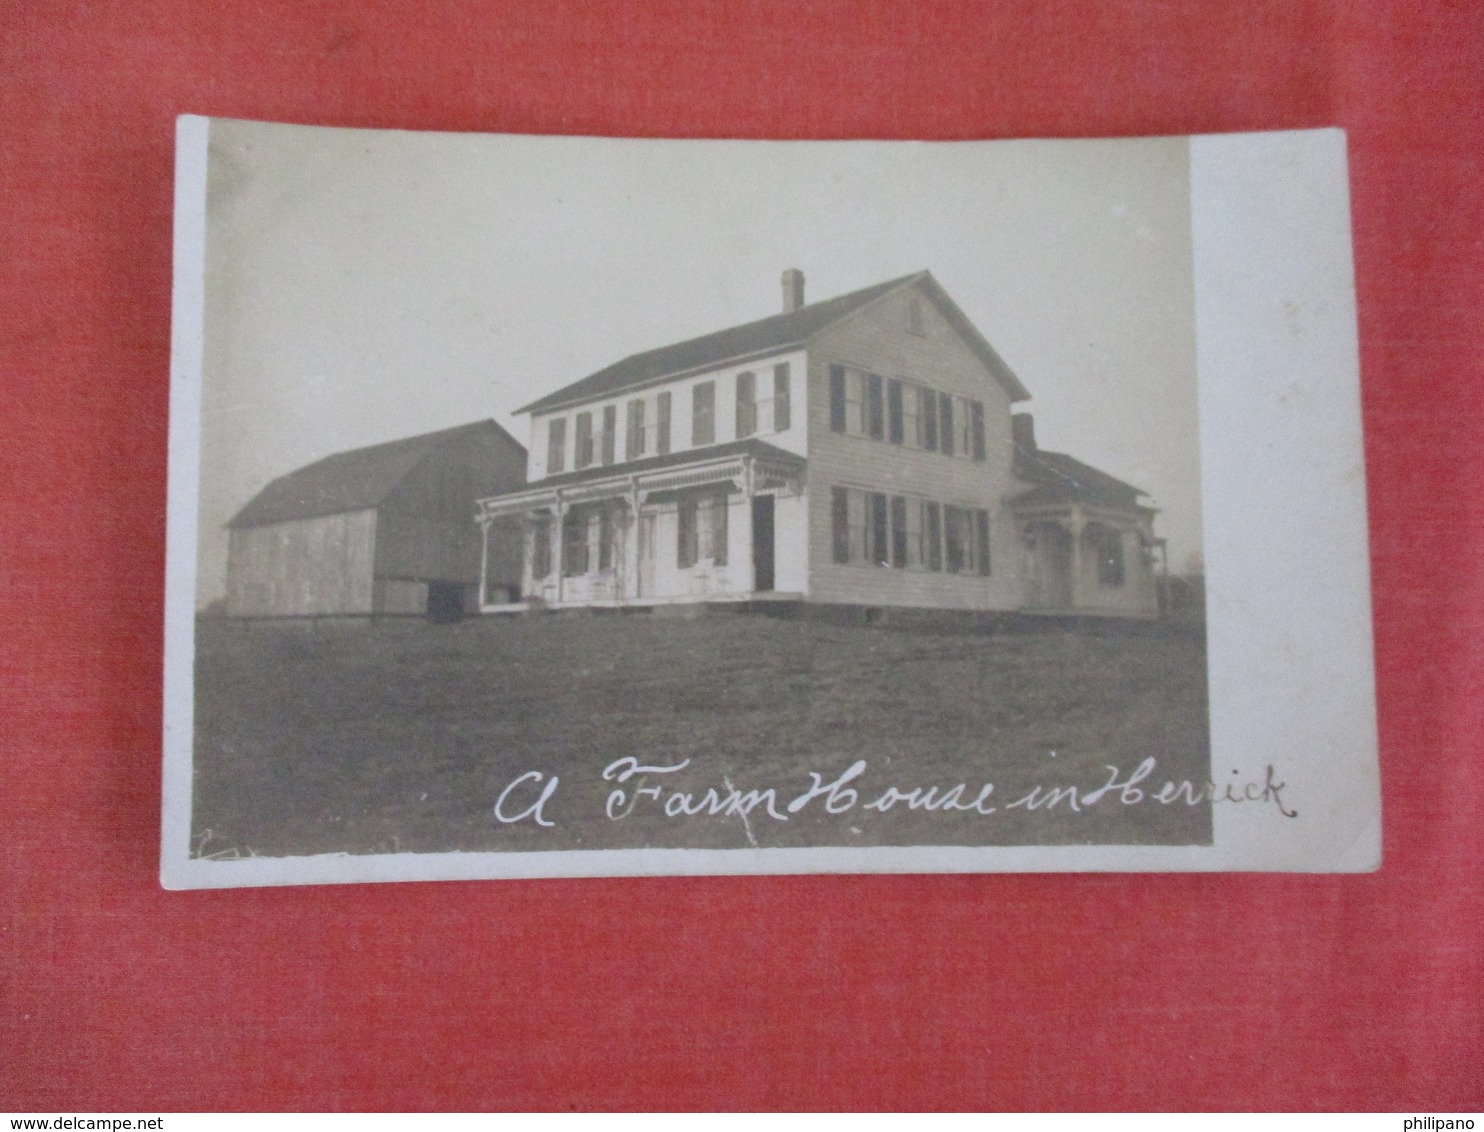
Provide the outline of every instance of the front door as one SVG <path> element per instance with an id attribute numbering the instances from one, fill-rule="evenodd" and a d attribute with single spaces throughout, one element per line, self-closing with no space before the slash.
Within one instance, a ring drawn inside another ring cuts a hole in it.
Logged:
<path id="1" fill-rule="evenodd" d="M 774 495 L 755 496 L 752 502 L 752 551 L 754 575 L 754 591 L 767 592 L 775 590 L 774 533 Z"/>

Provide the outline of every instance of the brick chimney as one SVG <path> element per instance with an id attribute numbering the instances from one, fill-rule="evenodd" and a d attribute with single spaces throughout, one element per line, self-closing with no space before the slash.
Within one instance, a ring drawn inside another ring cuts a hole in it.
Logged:
<path id="1" fill-rule="evenodd" d="M 804 305 L 804 291 L 805 281 L 803 273 L 799 270 L 791 268 L 782 272 L 782 279 L 783 313 L 790 313 L 799 309 Z"/>
<path id="2" fill-rule="evenodd" d="M 1021 449 L 1032 452 L 1036 450 L 1033 417 L 1029 412 L 1012 414 L 1012 439 L 1015 446 Z"/>

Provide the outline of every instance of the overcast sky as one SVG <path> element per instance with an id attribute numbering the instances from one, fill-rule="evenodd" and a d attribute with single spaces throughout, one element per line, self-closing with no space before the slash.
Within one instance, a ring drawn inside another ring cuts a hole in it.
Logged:
<path id="1" fill-rule="evenodd" d="M 199 603 L 223 594 L 227 520 L 271 479 L 331 453 L 492 416 L 526 444 L 529 424 L 512 410 L 627 355 L 778 312 L 782 269 L 803 269 L 810 302 L 928 268 L 1027 386 L 1041 446 L 1069 453 L 1149 492 L 1176 570 L 1201 546 L 1187 142 L 1182 139 L 963 143 L 680 142 L 415 133 L 274 126 L 216 120 L 210 128 Z"/>

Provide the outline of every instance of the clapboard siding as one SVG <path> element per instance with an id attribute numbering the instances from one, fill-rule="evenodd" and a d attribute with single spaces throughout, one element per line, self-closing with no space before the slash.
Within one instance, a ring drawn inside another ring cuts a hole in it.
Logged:
<path id="1" fill-rule="evenodd" d="M 370 614 L 373 609 L 372 571 L 376 538 L 376 511 L 365 510 L 230 530 L 229 537 L 227 611 L 231 616 L 258 617 L 355 614 Z"/>
<path id="2" fill-rule="evenodd" d="M 819 602 L 975 609 L 1016 609 L 1025 602 L 1016 525 L 1005 502 L 1013 483 L 1009 394 L 916 287 L 896 292 L 818 336 L 810 345 L 808 368 L 809 486 L 809 599 Z M 831 488 L 839 486 L 922 498 L 989 511 L 992 575 L 985 577 L 880 567 L 862 563 L 837 564 L 832 561 Z M 881 440 L 833 432 L 830 426 L 829 365 L 842 364 L 983 402 L 987 460 L 983 462 L 910 448 Z M 916 299 L 916 320 L 908 306 Z"/>

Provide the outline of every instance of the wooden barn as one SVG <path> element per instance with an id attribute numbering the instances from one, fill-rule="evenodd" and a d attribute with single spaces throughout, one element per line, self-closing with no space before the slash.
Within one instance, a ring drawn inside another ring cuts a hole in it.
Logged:
<path id="1" fill-rule="evenodd" d="M 525 483 L 527 451 L 492 419 L 333 455 L 271 481 L 229 523 L 226 611 L 229 616 L 248 618 L 327 616 L 424 615 L 436 620 L 454 620 L 508 588 L 519 591 L 522 565 L 519 523 L 513 523 L 509 539 L 498 528 L 483 539 L 474 519 L 477 499 L 518 489 Z M 486 595 L 479 594 L 481 575 L 485 578 Z"/>

